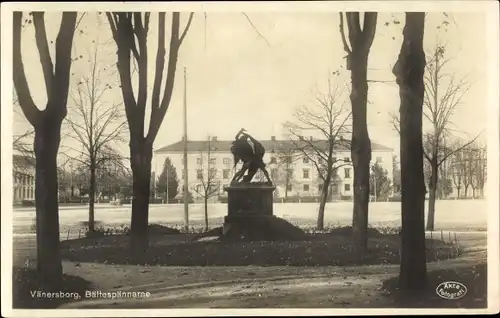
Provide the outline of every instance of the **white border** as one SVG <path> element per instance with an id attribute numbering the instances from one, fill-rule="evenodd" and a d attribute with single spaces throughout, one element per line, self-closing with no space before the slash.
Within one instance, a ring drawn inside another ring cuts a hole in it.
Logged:
<path id="1" fill-rule="evenodd" d="M 2 261 L 2 316 L 31 317 L 58 317 L 161 316 L 165 317 L 182 316 L 248 316 L 259 315 L 280 316 L 287 315 L 300 316 L 341 314 L 347 316 L 364 314 L 381 315 L 448 314 L 464 314 L 495 313 L 499 311 L 499 203 L 498 199 L 499 179 L 498 173 L 499 163 L 499 79 L 499 31 L 499 7 L 497 1 L 352 1 L 318 2 L 312 1 L 292 2 L 194 2 L 174 3 L 164 2 L 127 2 L 73 2 L 1 3 L 1 37 L 3 45 L 1 47 L 2 84 L 1 89 L 2 105 L 10 105 L 12 93 L 12 39 L 12 11 L 44 11 L 105 11 L 111 8 L 116 11 L 210 11 L 287 11 L 389 11 L 393 12 L 416 11 L 438 11 L 457 12 L 480 11 L 486 12 L 488 16 L 487 40 L 489 56 L 489 85 L 488 158 L 488 195 L 489 201 L 488 238 L 488 309 L 480 310 L 448 309 L 444 310 L 434 309 L 209 309 L 196 309 L 100 310 L 66 310 L 62 309 L 48 310 L 12 310 L 12 208 L 11 204 L 12 192 L 12 151 L 11 147 L 12 111 L 6 107 L 1 107 L 1 131 L 2 141 L 1 162 L 3 172 L 1 176 L 2 212 L 2 241 L 1 245 Z"/>

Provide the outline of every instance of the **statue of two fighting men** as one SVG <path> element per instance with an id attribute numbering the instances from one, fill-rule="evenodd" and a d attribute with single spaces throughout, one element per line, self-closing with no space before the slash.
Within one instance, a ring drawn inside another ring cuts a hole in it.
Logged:
<path id="1" fill-rule="evenodd" d="M 266 169 L 266 165 L 263 160 L 265 149 L 261 143 L 248 134 L 244 128 L 242 128 L 235 137 L 231 149 L 234 159 L 234 168 L 241 159 L 243 165 L 241 169 L 235 174 L 230 184 L 239 183 L 249 184 L 259 169 L 262 170 L 269 184 L 273 184 Z M 247 175 L 244 174 L 248 171 Z"/>

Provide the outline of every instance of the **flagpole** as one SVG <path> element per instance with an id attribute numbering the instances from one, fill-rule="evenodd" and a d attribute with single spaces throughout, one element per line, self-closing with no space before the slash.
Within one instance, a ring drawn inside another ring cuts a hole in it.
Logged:
<path id="1" fill-rule="evenodd" d="M 183 194 L 184 202 L 184 226 L 187 231 L 189 227 L 189 206 L 188 195 L 189 191 L 188 184 L 188 149 L 187 126 L 187 95 L 186 90 L 187 82 L 186 67 L 184 67 L 184 138 L 183 136 L 184 144 L 184 156 L 183 160 L 184 172 L 184 196 Z"/>

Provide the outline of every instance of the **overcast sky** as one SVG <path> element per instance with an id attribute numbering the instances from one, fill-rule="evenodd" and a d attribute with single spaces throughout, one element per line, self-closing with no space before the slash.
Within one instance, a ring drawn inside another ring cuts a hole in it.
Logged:
<path id="1" fill-rule="evenodd" d="M 182 139 L 183 68 L 187 67 L 188 132 L 190 140 L 201 140 L 212 134 L 221 139 L 231 139 L 242 126 L 258 139 L 269 139 L 271 135 L 284 138 L 282 125 L 292 114 L 297 107 L 310 104 L 317 91 L 324 91 L 329 74 L 337 69 L 341 71 L 340 79 L 349 85 L 349 75 L 345 70 L 344 50 L 340 39 L 338 14 L 331 12 L 320 13 L 314 12 L 249 12 L 248 16 L 262 37 L 260 37 L 242 13 L 209 12 L 206 17 L 201 12 L 196 14 L 186 38 L 181 47 L 172 101 L 155 143 L 155 149 Z M 453 58 L 444 71 L 459 77 L 467 75 L 473 84 L 452 118 L 454 128 L 468 135 L 474 135 L 486 128 L 487 110 L 487 79 L 486 14 L 479 12 L 455 12 L 446 31 L 436 28 L 444 19 L 442 12 L 432 12 L 426 16 L 425 47 L 430 52 L 438 39 L 447 45 L 446 56 Z M 399 93 L 391 71 L 400 49 L 405 14 L 380 13 L 378 19 L 377 30 L 369 58 L 369 80 L 390 81 L 386 83 L 370 83 L 368 112 L 369 132 L 371 140 L 399 150 L 399 137 L 390 124 L 390 114 L 399 110 Z M 83 18 L 74 39 L 74 57 L 83 57 L 72 65 L 72 86 L 89 71 L 88 52 L 93 52 L 96 43 L 101 43 L 99 63 L 112 88 L 104 99 L 109 102 L 121 101 L 122 97 L 115 74 L 116 50 L 105 16 L 90 11 Z M 43 78 L 34 39 L 33 25 L 23 29 L 23 58 L 32 95 L 41 108 L 46 100 Z M 154 74 L 154 62 L 157 46 L 157 14 L 153 13 L 148 40 L 149 50 L 149 89 L 152 85 Z M 52 51 L 60 21 L 61 13 L 46 13 L 47 32 Z M 21 116 L 16 116 L 14 128 L 16 132 L 26 127 Z M 181 26 L 186 24 L 187 12 L 181 15 Z M 171 14 L 167 14 L 167 26 L 170 25 Z M 400 24 L 384 24 L 398 19 Z"/>

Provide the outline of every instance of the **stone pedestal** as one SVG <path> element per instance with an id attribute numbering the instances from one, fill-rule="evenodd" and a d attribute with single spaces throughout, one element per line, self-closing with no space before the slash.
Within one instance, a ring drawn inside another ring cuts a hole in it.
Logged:
<path id="1" fill-rule="evenodd" d="M 303 232 L 289 223 L 281 219 L 277 218 L 273 215 L 273 193 L 276 187 L 267 183 L 252 183 L 248 184 L 238 184 L 223 188 L 228 194 L 228 214 L 224 219 L 223 231 L 221 239 L 258 241 L 260 240 L 295 239 L 303 237 Z"/>

